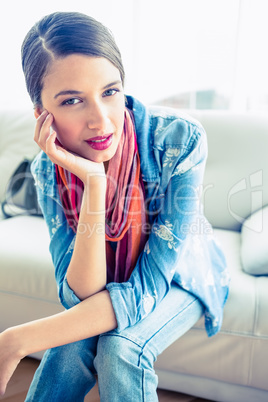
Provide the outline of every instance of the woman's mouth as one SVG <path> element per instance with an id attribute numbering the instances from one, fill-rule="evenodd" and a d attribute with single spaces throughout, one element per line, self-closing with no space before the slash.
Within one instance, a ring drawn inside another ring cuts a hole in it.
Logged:
<path id="1" fill-rule="evenodd" d="M 109 148 L 112 143 L 112 140 L 113 134 L 109 134 L 109 135 L 102 136 L 98 136 L 87 140 L 87 142 L 92 149 L 101 151 L 102 150 Z"/>

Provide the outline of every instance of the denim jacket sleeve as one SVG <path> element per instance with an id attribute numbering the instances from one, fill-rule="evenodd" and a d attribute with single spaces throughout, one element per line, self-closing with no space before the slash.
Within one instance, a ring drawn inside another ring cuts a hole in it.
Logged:
<path id="1" fill-rule="evenodd" d="M 147 243 L 128 282 L 124 283 L 111 283 L 106 286 L 110 293 L 117 320 L 118 326 L 117 331 L 121 332 L 125 328 L 133 325 L 144 318 L 158 305 L 168 292 L 172 281 L 199 298 L 206 308 L 205 319 L 206 329 L 209 336 L 213 335 L 219 330 L 222 320 L 222 311 L 228 292 L 228 275 L 226 270 L 224 257 L 214 240 L 210 229 L 204 233 L 192 229 L 202 220 L 207 228 L 211 228 L 202 213 L 202 208 L 200 200 L 200 191 L 202 187 L 204 169 L 207 153 L 206 135 L 202 128 L 195 127 L 192 131 L 188 142 L 179 148 L 173 147 L 159 147 L 155 152 L 161 174 L 162 204 L 158 214 L 152 225 L 152 229 Z"/>
<path id="2" fill-rule="evenodd" d="M 72 307 L 80 302 L 78 298 L 69 286 L 66 277 L 66 273 L 72 256 L 75 239 L 75 234 L 68 224 L 62 206 L 57 190 L 55 172 L 53 163 L 49 159 L 45 153 L 41 152 L 37 156 L 33 162 L 31 168 L 32 173 L 35 179 L 38 201 L 48 228 L 50 237 L 50 241 L 49 250 L 51 254 L 53 263 L 55 270 L 55 275 L 58 291 L 60 301 L 66 309 Z"/>

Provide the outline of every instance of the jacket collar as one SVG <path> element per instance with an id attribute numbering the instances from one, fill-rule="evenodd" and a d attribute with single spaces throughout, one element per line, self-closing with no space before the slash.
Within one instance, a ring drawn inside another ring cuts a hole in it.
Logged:
<path id="1" fill-rule="evenodd" d="M 136 135 L 137 135 L 137 141 L 140 159 L 142 176 L 143 180 L 148 182 L 152 181 L 156 181 L 159 177 L 159 171 L 154 153 L 154 135 L 151 118 L 150 111 L 140 102 L 136 99 L 130 96 L 127 96 L 127 107 L 132 111 L 134 115 Z"/>

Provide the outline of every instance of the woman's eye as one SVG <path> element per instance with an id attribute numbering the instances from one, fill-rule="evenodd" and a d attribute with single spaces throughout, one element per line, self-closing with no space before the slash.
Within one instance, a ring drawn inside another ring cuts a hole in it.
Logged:
<path id="1" fill-rule="evenodd" d="M 120 91 L 117 89 L 109 89 L 104 92 L 104 96 L 111 96 L 116 95 L 114 94 Z"/>
<path id="2" fill-rule="evenodd" d="M 72 105 L 76 104 L 80 102 L 80 100 L 76 98 L 72 98 L 67 100 L 66 100 L 61 104 L 64 105 Z"/>

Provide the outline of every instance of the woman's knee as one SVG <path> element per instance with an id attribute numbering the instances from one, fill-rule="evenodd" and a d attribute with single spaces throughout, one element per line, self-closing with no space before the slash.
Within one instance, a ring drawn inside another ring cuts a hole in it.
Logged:
<path id="1" fill-rule="evenodd" d="M 129 367 L 152 368 L 155 360 L 155 354 L 145 345 L 140 344 L 129 338 L 119 334 L 108 334 L 100 335 L 97 348 L 97 354 L 94 363 L 97 371 L 102 370 L 104 365 L 108 371 L 116 370 L 120 367 L 123 369 Z"/>
<path id="2" fill-rule="evenodd" d="M 96 361 L 99 366 L 102 366 L 104 363 L 107 367 L 109 365 L 113 366 L 116 362 L 117 366 L 120 361 L 130 362 L 136 365 L 138 364 L 139 357 L 141 353 L 141 347 L 136 343 L 123 336 L 115 334 L 104 334 L 99 337 L 97 349 Z"/>
<path id="3" fill-rule="evenodd" d="M 101 399 L 106 400 L 119 400 L 118 397 L 120 394 L 120 400 L 126 400 L 131 401 L 144 400 L 144 393 L 148 392 L 148 387 L 150 387 L 150 393 L 156 395 L 157 379 L 153 367 L 153 359 L 147 353 L 143 345 L 119 334 L 106 334 L 100 336 L 97 349 L 97 354 L 94 363 L 98 377 L 98 381 Z"/>

